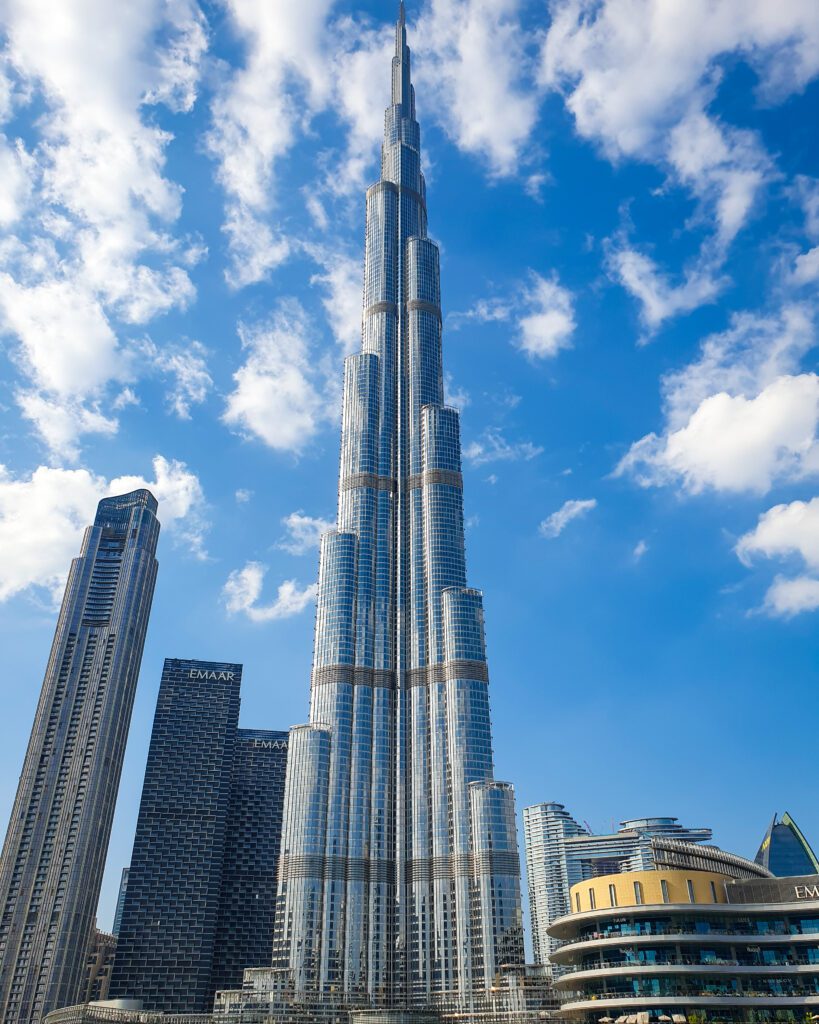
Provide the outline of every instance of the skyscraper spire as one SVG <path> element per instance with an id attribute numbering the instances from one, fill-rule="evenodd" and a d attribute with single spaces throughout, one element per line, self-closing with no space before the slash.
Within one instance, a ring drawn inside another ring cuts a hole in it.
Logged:
<path id="1" fill-rule="evenodd" d="M 393 59 L 392 90 L 392 105 L 402 107 L 404 116 L 409 119 L 414 119 L 415 115 L 414 104 L 414 93 L 411 80 L 410 52 L 406 42 L 405 11 L 403 1 L 399 6 L 399 14 L 396 26 L 396 38 L 395 55 Z"/>
<path id="2" fill-rule="evenodd" d="M 367 190 L 362 347 L 345 365 L 337 529 L 322 538 L 309 723 L 292 731 L 286 790 L 274 960 L 295 999 L 388 1007 L 467 1006 L 491 988 L 501 967 L 523 963 L 519 867 L 512 786 L 494 780 L 481 593 L 466 586 L 459 413 L 443 404 L 439 252 L 427 235 L 426 197 L 403 3 L 399 5 L 390 107 L 386 109 L 380 180 Z"/>

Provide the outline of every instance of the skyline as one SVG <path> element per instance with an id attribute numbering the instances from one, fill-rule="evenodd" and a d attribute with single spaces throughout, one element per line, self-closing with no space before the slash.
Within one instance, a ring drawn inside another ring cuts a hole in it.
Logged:
<path id="1" fill-rule="evenodd" d="M 784 79 L 772 93 L 785 50 L 768 45 L 751 6 L 748 31 L 771 61 L 754 65 L 773 107 L 755 107 L 751 69 L 720 19 L 689 42 L 702 59 L 663 94 L 670 115 L 638 110 L 630 122 L 614 103 L 629 95 L 628 62 L 567 45 L 560 60 L 581 65 L 587 92 L 569 88 L 578 122 L 553 91 L 540 94 L 539 122 L 515 138 L 514 116 L 528 104 L 510 104 L 502 150 L 477 135 L 425 95 L 424 59 L 459 69 L 408 11 L 419 61 L 419 106 L 433 169 L 429 190 L 442 257 L 450 393 L 471 396 L 463 415 L 470 575 L 486 593 L 498 777 L 516 783 L 519 807 L 552 798 L 602 832 L 616 819 L 663 813 L 713 828 L 718 844 L 752 857 L 772 813 L 790 810 L 811 841 L 819 832 L 810 789 L 815 613 L 784 619 L 757 613 L 778 574 L 810 577 L 801 565 L 761 557 L 784 549 L 776 520 L 742 544 L 768 509 L 811 497 L 812 374 L 794 375 L 809 347 L 811 191 L 797 176 L 816 171 L 816 142 L 806 130 L 817 103 L 816 81 L 803 92 Z M 278 206 L 254 211 L 263 224 L 279 225 L 287 209 L 289 237 L 328 238 L 302 189 L 315 182 L 317 151 L 360 145 L 348 193 L 316 188 L 345 244 L 342 261 L 297 248 L 262 280 L 231 291 L 223 273 L 233 273 L 219 224 L 237 192 L 241 169 L 197 151 L 247 60 L 217 8 L 207 7 L 212 45 L 228 67 L 205 62 L 192 80 L 203 96 L 190 112 L 138 107 L 139 123 L 174 131 L 164 175 L 186 187 L 175 237 L 198 230 L 210 255 L 187 271 L 199 294 L 187 307 L 148 318 L 102 290 L 88 262 L 67 254 L 60 285 L 94 297 L 131 360 L 128 382 L 107 342 L 80 361 L 50 362 L 31 325 L 33 237 L 50 232 L 56 246 L 70 246 L 55 223 L 43 227 L 21 200 L 18 253 L 5 249 L 2 302 L 8 330 L 1 406 L 0 551 L 4 557 L 0 642 L 11 655 L 10 674 L 31 684 L 13 688 L 4 719 L 2 813 L 8 814 L 54 621 L 46 592 L 18 585 L 68 570 L 60 560 L 76 521 L 103 482 L 125 491 L 124 473 L 158 483 L 163 530 L 159 579 L 106 879 L 111 916 L 121 866 L 127 865 L 161 661 L 165 656 L 237 661 L 245 664 L 244 726 L 281 729 L 302 720 L 311 649 L 315 521 L 332 518 L 337 436 L 337 372 L 341 349 L 353 347 L 355 311 L 322 306 L 335 284 L 358 295 L 364 205 L 357 190 L 377 177 L 364 115 L 386 104 L 383 49 L 389 50 L 392 10 L 382 11 L 358 43 L 341 34 L 344 68 L 364 112 L 357 128 L 333 114 L 327 97 L 313 98 L 310 132 L 297 128 L 265 188 L 279 190 Z M 770 444 L 739 460 L 754 475 L 731 479 L 729 463 L 697 461 L 677 436 L 687 476 L 676 474 L 665 449 L 639 449 L 651 487 L 614 471 L 641 438 L 687 422 L 722 386 L 731 389 L 735 404 Z M 19 402 L 32 388 L 119 418 L 119 434 L 81 436 L 77 460 L 42 449 Z M 33 200 L 59 187 L 67 216 L 110 242 L 133 223 L 81 205 L 67 175 L 32 179 Z M 32 143 L 44 130 L 18 83 L 11 125 L 47 171 L 52 157 Z M 595 84 L 593 60 L 606 58 L 622 88 L 591 124 L 583 100 Z M 529 5 L 508 5 L 501 16 L 524 51 L 543 22 Z M 701 166 L 684 165 L 668 148 L 680 126 L 701 129 Z M 90 324 L 55 286 L 38 308 L 42 323 L 68 308 L 76 332 Z M 691 270 L 686 293 L 666 295 L 645 269 L 649 256 L 666 275 Z M 75 511 L 67 524 L 30 541 L 58 495 Z M 642 306 L 622 285 L 627 251 L 632 281 L 654 281 L 654 305 Z M 259 416 L 258 397 L 279 395 L 294 430 Z M 713 303 L 649 324 L 676 303 L 694 305 L 728 276 Z M 710 165 L 704 157 L 717 143 L 708 128 L 722 132 L 728 155 Z M 746 210 L 730 187 L 754 182 L 756 200 Z M 87 95 L 66 75 L 77 110 L 90 118 Z M 787 333 L 777 361 L 761 366 L 763 349 Z M 790 2 L 778 13 L 783 23 L 802 9 L 807 32 L 809 7 Z M 805 415 L 782 425 L 777 397 Z M 807 310 L 776 330 L 783 309 L 798 303 Z M 360 76 L 371 66 L 376 87 L 369 105 Z M 11 502 L 33 521 L 8 527 Z M 54 115 L 53 84 L 36 101 Z M 710 122 L 681 116 L 682 98 Z M 754 794 L 736 793 L 737 782 L 754 775 Z M 31 57 L 28 79 L 35 91 L 42 68 Z M 550 133 L 548 152 L 535 153 L 542 127 Z M 281 662 L 281 678 L 271 687 L 271 654 Z M 669 405 L 668 417 L 658 402 L 664 372 Z M 85 467 L 96 479 L 53 475 Z M 536 651 L 523 645 L 526 634 L 546 637 Z M 508 94 L 530 100 L 522 77 Z M 809 505 L 802 548 L 811 558 Z M 99 366 L 110 376 L 82 391 Z M 702 341 L 717 336 L 706 359 L 698 355 Z M 524 699 L 535 709 L 527 722 L 518 717 Z M 697 736 L 702 734 L 705 757 L 695 760 Z M 652 769 L 672 761 L 668 779 Z M 209 507 L 192 522 L 201 495 Z M 468 285 L 483 264 L 480 289 Z M 235 323 L 246 324 L 240 350 Z M 297 460 L 291 448 L 308 435 Z"/>

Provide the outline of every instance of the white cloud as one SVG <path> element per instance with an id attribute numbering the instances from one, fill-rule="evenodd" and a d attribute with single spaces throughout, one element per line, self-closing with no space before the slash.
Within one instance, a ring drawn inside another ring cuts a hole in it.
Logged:
<path id="1" fill-rule="evenodd" d="M 716 299 L 726 280 L 719 270 L 719 262 L 708 256 L 701 256 L 684 271 L 683 280 L 675 285 L 651 258 L 634 248 L 626 241 L 621 239 L 609 245 L 606 261 L 609 271 L 641 304 L 641 319 L 649 331 L 654 331 L 667 320 L 681 313 L 689 312 Z"/>
<path id="2" fill-rule="evenodd" d="M 791 279 L 796 285 L 803 285 L 819 281 L 819 246 L 817 246 L 801 254 L 796 258 Z"/>
<path id="3" fill-rule="evenodd" d="M 140 402 L 139 398 L 131 387 L 126 387 L 121 390 L 112 403 L 112 408 L 119 411 L 130 406 L 139 406 Z"/>
<path id="4" fill-rule="evenodd" d="M 230 283 L 237 287 L 265 278 L 270 270 L 285 258 L 289 249 L 286 239 L 266 222 L 274 203 L 275 163 L 287 154 L 295 142 L 300 120 L 322 107 L 331 81 L 323 55 L 322 38 L 332 0 L 305 0 L 297 5 L 287 0 L 271 0 L 263 5 L 250 0 L 227 0 L 226 5 L 231 24 L 245 52 L 244 64 L 227 72 L 212 103 L 212 127 L 207 139 L 208 149 L 218 164 L 217 177 L 226 193 L 226 216 L 225 223 L 233 264 L 227 275 Z"/>
<path id="5" fill-rule="evenodd" d="M 644 539 L 640 539 L 633 550 L 632 554 L 635 561 L 640 561 L 648 550 L 648 545 Z"/>
<path id="6" fill-rule="evenodd" d="M 363 288 L 360 256 L 351 256 L 310 246 L 307 251 L 323 266 L 323 272 L 312 276 L 309 283 L 322 287 L 324 294 L 322 304 L 337 343 L 345 354 L 356 352 L 361 347 Z"/>
<path id="7" fill-rule="evenodd" d="M 35 103 L 38 113 L 27 151 L 18 139 L 0 154 L 5 187 L 0 216 L 7 223 L 19 220 L 20 238 L 8 235 L 0 253 L 0 313 L 3 331 L 19 339 L 19 361 L 30 381 L 23 389 L 30 407 L 73 407 L 57 429 L 52 425 L 58 413 L 29 417 L 38 427 L 44 423 L 43 440 L 59 439 L 58 455 L 75 451 L 79 434 L 99 428 L 109 384 L 128 378 L 125 358 L 116 337 L 114 322 L 141 323 L 174 307 L 185 308 L 195 293 L 186 269 L 189 250 L 168 230 L 180 214 L 182 189 L 165 176 L 165 150 L 172 136 L 158 128 L 146 105 L 160 102 L 178 112 L 191 109 L 207 41 L 205 20 L 194 0 L 170 0 L 127 5 L 127 9 L 96 0 L 66 0 L 56 18 L 48 0 L 12 0 L 4 7 L 1 26 L 7 38 L 7 56 L 25 102 Z"/>
<path id="8" fill-rule="evenodd" d="M 238 289 L 265 279 L 270 272 L 286 260 L 291 251 L 290 241 L 284 236 L 273 231 L 258 215 L 237 203 L 229 203 L 223 228 L 229 239 L 229 247 L 232 261 L 225 273 L 226 282 L 233 288 Z"/>
<path id="9" fill-rule="evenodd" d="M 448 372 L 445 372 L 444 379 L 444 405 L 457 409 L 462 412 L 471 402 L 471 398 L 468 392 L 464 389 L 455 385 L 452 375 Z"/>
<path id="10" fill-rule="evenodd" d="M 159 500 L 159 518 L 163 527 L 192 547 L 196 555 L 203 554 L 204 533 L 207 527 L 204 517 L 204 496 L 198 479 L 183 463 L 157 455 L 153 462 L 154 480 L 148 481 L 138 476 L 120 477 L 109 482 L 87 469 L 66 469 L 41 466 L 28 477 L 16 476 L 5 467 L 0 467 L 0 602 L 33 587 L 48 588 L 55 601 L 59 601 L 72 558 L 78 554 L 84 528 L 92 522 L 98 501 L 107 495 L 127 492 L 138 487 L 148 487 Z"/>
<path id="11" fill-rule="evenodd" d="M 763 98 L 773 103 L 802 88 L 819 70 L 819 29 L 812 0 L 795 0 L 774 7 L 766 0 L 689 0 L 684 9 L 652 0 L 554 0 L 552 23 L 543 43 L 541 79 L 544 84 L 562 91 L 580 134 L 599 143 L 612 160 L 622 156 L 669 159 L 681 176 L 706 184 L 732 168 L 742 174 L 749 154 L 741 152 L 748 139 L 725 138 L 718 124 L 704 114 L 720 83 L 720 60 L 731 53 L 749 61 L 760 76 L 759 91 Z M 727 197 L 732 183 L 725 181 L 721 192 Z"/>
<path id="12" fill-rule="evenodd" d="M 5 135 L 0 134 L 0 179 L 3 183 L 3 187 L 0 191 L 0 227 L 8 228 L 21 218 L 29 201 L 32 190 L 31 178 L 33 161 L 20 140 L 11 146 Z"/>
<path id="13" fill-rule="evenodd" d="M 566 501 L 560 508 L 540 523 L 539 532 L 543 537 L 551 539 L 558 537 L 569 523 L 575 519 L 584 516 L 597 507 L 597 499 L 572 499 Z"/>
<path id="14" fill-rule="evenodd" d="M 511 442 L 506 439 L 500 429 L 494 428 L 489 428 L 476 440 L 467 445 L 463 452 L 464 457 L 475 466 L 479 466 L 498 461 L 528 461 L 542 453 L 543 448 L 528 441 L 520 442 Z"/>
<path id="15" fill-rule="evenodd" d="M 423 96 L 423 105 L 463 151 L 486 158 L 493 173 L 503 175 L 517 174 L 537 117 L 537 98 L 524 79 L 528 63 L 525 47 L 527 38 L 519 19 L 520 0 L 432 0 L 412 30 L 416 51 L 422 55 L 417 72 L 419 94 Z"/>
<path id="16" fill-rule="evenodd" d="M 127 379 L 128 368 L 115 336 L 99 302 L 91 292 L 79 289 L 73 282 L 52 280 L 33 287 L 22 286 L 10 274 L 0 273 L 0 311 L 5 329 L 19 338 L 22 345 L 21 355 L 28 374 L 41 389 L 62 396 L 82 396 L 94 392 L 110 379 Z"/>
<path id="17" fill-rule="evenodd" d="M 816 610 L 819 606 L 819 579 L 803 576 L 789 579 L 777 576 L 765 595 L 764 610 L 772 616 L 790 618 L 800 613 Z"/>
<path id="18" fill-rule="evenodd" d="M 707 112 L 723 76 L 723 63 L 728 56 L 748 61 L 759 76 L 757 91 L 764 103 L 776 103 L 802 88 L 819 70 L 819 22 L 812 0 L 773 4 L 766 0 L 690 0 L 683 6 L 652 0 L 552 0 L 552 21 L 542 48 L 540 84 L 561 91 L 579 134 L 597 144 L 613 163 L 627 157 L 656 163 L 667 172 L 670 182 L 688 190 L 699 202 L 699 220 L 714 225 L 711 253 L 705 251 L 698 264 L 687 269 L 682 285 L 674 286 L 643 257 L 627 251 L 621 279 L 644 303 L 644 314 L 650 326 L 712 300 L 718 283 L 717 269 L 731 240 L 747 221 L 762 190 L 777 174 L 759 136 L 721 121 Z"/>
<path id="19" fill-rule="evenodd" d="M 555 357 L 561 349 L 571 347 L 571 339 L 576 327 L 572 294 L 558 283 L 556 275 L 548 280 L 532 272 L 532 283 L 525 293 L 530 312 L 518 319 L 519 347 L 529 355 L 538 358 Z"/>
<path id="20" fill-rule="evenodd" d="M 752 399 L 720 393 L 704 399 L 685 427 L 659 438 L 650 435 L 635 444 L 621 466 L 632 469 L 642 464 L 648 469 L 649 482 L 668 482 L 679 480 L 685 489 L 697 493 L 709 487 L 719 490 L 767 492 L 776 479 L 800 476 L 819 467 L 816 444 L 816 430 L 819 423 L 819 376 L 807 374 L 796 377 L 781 377 Z"/>
<path id="21" fill-rule="evenodd" d="M 191 110 L 197 97 L 200 62 L 208 47 L 207 24 L 203 14 L 193 0 L 166 0 L 165 9 L 168 30 L 165 46 L 159 48 L 156 55 L 157 73 L 156 80 L 146 94 L 144 102 L 154 104 L 162 103 L 175 112 L 186 112 Z"/>
<path id="22" fill-rule="evenodd" d="M 281 519 L 288 532 L 288 536 L 279 541 L 278 547 L 294 555 L 300 555 L 319 547 L 321 536 L 328 531 L 335 528 L 335 521 L 306 515 L 302 510 L 298 510 Z"/>
<path id="23" fill-rule="evenodd" d="M 516 346 L 533 358 L 552 358 L 563 349 L 570 348 L 576 325 L 574 311 L 574 298 L 571 292 L 560 284 L 556 272 L 548 279 L 530 269 L 527 280 L 511 286 L 509 298 L 494 297 L 480 300 L 468 310 L 451 314 L 447 317 L 447 324 L 456 330 L 468 322 L 486 323 L 516 321 Z"/>
<path id="24" fill-rule="evenodd" d="M 236 489 L 235 495 L 235 499 L 238 504 L 243 504 L 249 502 L 253 495 L 253 491 L 244 488 Z"/>
<path id="25" fill-rule="evenodd" d="M 169 346 L 160 350 L 153 342 L 146 340 L 142 346 L 143 354 L 160 374 L 171 379 L 172 383 L 166 397 L 169 406 L 180 419 L 186 420 L 190 419 L 192 406 L 203 403 L 214 384 L 208 369 L 206 359 L 207 351 L 201 343 L 195 340 L 187 341 L 184 346 Z"/>
<path id="26" fill-rule="evenodd" d="M 259 562 L 248 562 L 242 569 L 231 572 L 223 588 L 223 597 L 229 615 L 241 613 L 254 622 L 264 622 L 291 617 L 301 613 L 315 598 L 318 586 L 314 584 L 301 589 L 295 580 L 286 580 L 278 588 L 276 599 L 268 605 L 261 605 L 257 603 L 261 596 L 266 568 Z"/>
<path id="27" fill-rule="evenodd" d="M 23 417 L 31 423 L 54 457 L 59 457 L 69 462 L 75 462 L 80 458 L 79 438 L 91 434 L 113 436 L 118 431 L 118 420 L 102 413 L 97 403 L 84 404 L 73 399 L 59 396 L 54 397 L 34 390 L 18 390 L 14 396 Z M 122 408 L 122 403 L 117 399 L 113 404 L 115 408 Z M 125 389 L 120 398 L 129 390 Z"/>
<path id="28" fill-rule="evenodd" d="M 246 355 L 245 362 L 234 375 L 236 385 L 227 400 L 223 421 L 245 434 L 257 437 L 270 447 L 282 451 L 300 452 L 313 437 L 322 423 L 334 414 L 320 390 L 324 382 L 316 365 L 309 341 L 309 325 L 302 307 L 293 300 L 281 303 L 268 322 L 251 326 L 240 324 L 239 332 Z"/>
<path id="29" fill-rule="evenodd" d="M 798 501 L 774 506 L 761 515 L 754 530 L 741 537 L 736 546 L 736 551 L 742 562 L 749 565 L 754 554 L 761 554 L 767 557 L 780 557 L 792 554 L 799 554 L 810 569 L 819 570 L 819 497 L 806 501 Z"/>
<path id="30" fill-rule="evenodd" d="M 615 473 L 631 473 L 644 485 L 677 483 L 694 494 L 705 489 L 766 492 L 776 480 L 802 477 L 815 473 L 819 467 L 816 433 L 819 422 L 819 378 L 814 373 L 797 373 L 802 356 L 816 343 L 809 309 L 795 304 L 784 308 L 778 316 L 763 317 L 746 314 L 735 316 L 728 331 L 709 337 L 702 345 L 700 359 L 677 373 L 669 374 L 663 382 L 666 429 L 661 435 L 650 433 L 634 444 L 620 463 Z"/>
<path id="31" fill-rule="evenodd" d="M 474 321 L 481 323 L 506 321 L 511 317 L 513 310 L 512 304 L 508 300 L 494 299 L 480 299 L 471 309 L 460 312 L 454 312 L 447 315 L 446 320 L 447 326 L 455 330 L 460 329 L 464 322 Z"/>
<path id="32" fill-rule="evenodd" d="M 819 178 L 812 178 L 805 175 L 796 175 L 791 191 L 791 195 L 801 207 L 804 215 L 805 234 L 812 240 L 819 240 Z"/>

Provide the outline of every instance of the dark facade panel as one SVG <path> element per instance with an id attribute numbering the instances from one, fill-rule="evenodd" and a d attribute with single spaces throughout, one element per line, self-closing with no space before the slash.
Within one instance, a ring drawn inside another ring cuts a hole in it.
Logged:
<path id="1" fill-rule="evenodd" d="M 272 960 L 277 873 L 281 835 L 282 810 L 288 741 L 288 732 L 240 729 L 238 733 L 224 861 L 223 879 L 215 944 L 212 986 L 214 990 L 241 987 L 244 968 L 269 966 Z"/>
<path id="2" fill-rule="evenodd" d="M 177 1013 L 207 1013 L 212 1007 L 216 989 L 240 986 L 244 968 L 269 965 L 271 960 L 288 732 L 238 729 L 242 665 L 226 663 L 169 659 L 165 662 L 155 718 L 132 858 L 123 901 L 117 955 L 110 988 L 111 998 L 141 998 L 145 1009 Z"/>

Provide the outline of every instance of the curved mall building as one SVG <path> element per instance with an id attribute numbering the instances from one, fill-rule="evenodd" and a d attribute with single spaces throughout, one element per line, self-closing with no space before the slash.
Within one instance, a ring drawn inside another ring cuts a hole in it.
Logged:
<path id="1" fill-rule="evenodd" d="M 804 1022 L 819 1018 L 819 875 L 735 880 L 716 872 L 685 870 L 649 870 L 602 876 L 572 886 L 571 913 L 554 921 L 548 932 L 562 944 L 550 958 L 563 972 L 555 981 L 565 1019 L 589 1024 L 707 1024 L 743 1022 Z"/>

